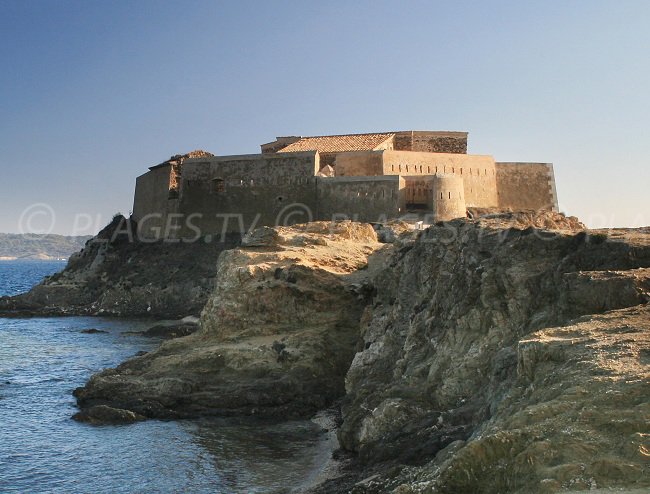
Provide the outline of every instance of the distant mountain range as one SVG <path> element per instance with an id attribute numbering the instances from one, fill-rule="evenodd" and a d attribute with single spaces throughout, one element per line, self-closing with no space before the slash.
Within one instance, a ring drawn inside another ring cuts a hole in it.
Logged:
<path id="1" fill-rule="evenodd" d="M 68 259 L 71 254 L 80 250 L 91 236 L 67 236 L 51 234 L 16 234 L 0 233 L 0 260 L 30 259 L 35 260 L 43 260 Z"/>

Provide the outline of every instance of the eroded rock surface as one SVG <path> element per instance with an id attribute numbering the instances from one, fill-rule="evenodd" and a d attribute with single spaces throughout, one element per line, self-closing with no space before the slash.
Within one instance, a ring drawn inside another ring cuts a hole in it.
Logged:
<path id="1" fill-rule="evenodd" d="M 397 251 L 388 268 L 373 281 L 378 293 L 362 318 L 362 341 L 346 378 L 346 395 L 339 438 L 345 447 L 356 452 L 366 465 L 366 481 L 358 483 L 353 492 L 446 493 L 555 492 L 562 489 L 649 486 L 650 418 L 650 315 L 650 235 L 642 229 L 608 237 L 604 232 L 585 232 L 580 225 L 545 212 L 545 219 L 498 215 L 471 222 L 461 220 L 429 229 Z M 553 230 L 534 228 L 530 224 L 553 226 Z"/>
<path id="2" fill-rule="evenodd" d="M 382 247 L 371 225 L 346 222 L 337 224 L 316 223 L 288 228 L 261 229 L 245 240 L 241 248 L 223 252 L 219 259 L 217 284 L 202 314 L 200 331 L 190 336 L 163 343 L 160 348 L 93 376 L 86 386 L 75 391 L 80 407 L 85 408 L 100 405 L 129 410 L 147 417 L 183 417 L 203 415 L 253 415 L 276 418 L 307 416 L 329 404 L 344 393 L 343 380 L 352 359 L 358 336 L 360 316 L 371 294 L 366 281 L 379 263 L 370 258 L 379 255 Z"/>

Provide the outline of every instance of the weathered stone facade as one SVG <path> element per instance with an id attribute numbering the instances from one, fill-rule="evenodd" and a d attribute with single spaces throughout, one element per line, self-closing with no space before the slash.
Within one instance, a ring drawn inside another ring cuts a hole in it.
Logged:
<path id="1" fill-rule="evenodd" d="M 464 215 L 467 208 L 547 209 L 557 211 L 557 200 L 552 165 L 541 163 L 496 163 L 491 156 L 467 155 L 467 132 L 402 131 L 381 133 L 307 137 L 290 136 L 262 145 L 262 154 L 217 157 L 203 151 L 175 157 L 155 167 L 137 179 L 133 216 L 140 226 L 140 235 L 152 238 L 198 238 L 236 232 L 244 233 L 253 228 L 266 225 L 286 225 L 308 221 L 350 218 L 361 221 L 378 222 L 416 212 L 432 221 L 444 221 Z"/>

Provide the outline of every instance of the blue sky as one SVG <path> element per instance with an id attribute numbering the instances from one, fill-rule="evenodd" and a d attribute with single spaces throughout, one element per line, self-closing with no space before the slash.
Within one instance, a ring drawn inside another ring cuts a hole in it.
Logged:
<path id="1" fill-rule="evenodd" d="M 116 211 L 129 213 L 136 176 L 173 154 L 201 148 L 219 155 L 254 152 L 277 135 L 301 135 L 413 129 L 469 131 L 469 153 L 490 154 L 500 161 L 547 161 L 555 164 L 560 209 L 594 226 L 637 226 L 650 224 L 650 90 L 650 2 L 642 1 L 374 1 L 362 2 L 268 1 L 36 1 L 0 0 L 0 152 L 2 164 L 0 232 L 19 232 L 34 204 L 42 203 L 55 212 L 54 232 L 67 234 L 88 224 L 85 234 L 105 224 Z M 45 215 L 32 217 L 32 229 L 45 229 L 50 221 Z"/>

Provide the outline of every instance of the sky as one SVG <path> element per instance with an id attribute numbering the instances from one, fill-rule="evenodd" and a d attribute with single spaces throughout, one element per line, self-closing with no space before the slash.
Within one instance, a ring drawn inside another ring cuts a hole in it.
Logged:
<path id="1" fill-rule="evenodd" d="M 453 130 L 469 132 L 468 153 L 493 155 L 497 161 L 553 162 L 560 209 L 594 227 L 650 225 L 650 2 L 621 0 L 473 1 L 198 1 L 0 0 L 0 155 L 2 159 L 0 232 L 95 233 L 117 212 L 130 213 L 136 177 L 172 155 L 202 148 L 219 155 L 257 153 L 260 145 L 282 135 L 316 135 L 398 130 Z"/>

